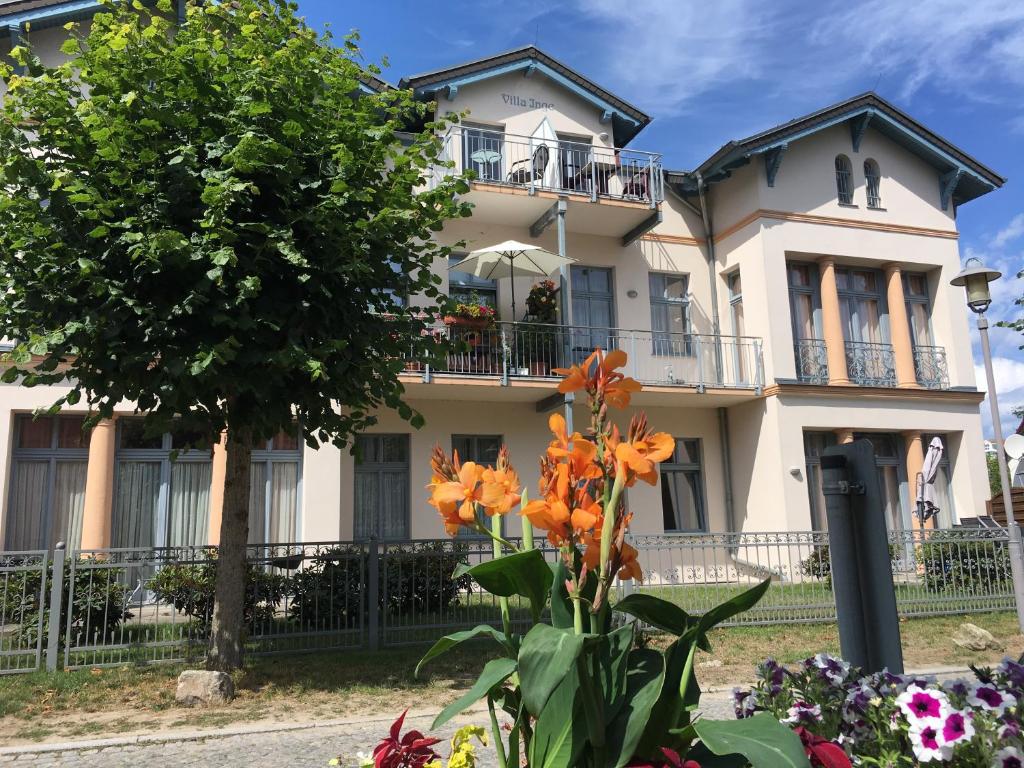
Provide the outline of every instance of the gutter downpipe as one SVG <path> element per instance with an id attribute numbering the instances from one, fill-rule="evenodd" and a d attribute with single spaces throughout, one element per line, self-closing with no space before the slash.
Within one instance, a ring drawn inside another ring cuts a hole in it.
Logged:
<path id="1" fill-rule="evenodd" d="M 705 182 L 699 170 L 696 174 L 701 214 L 705 234 L 706 248 L 706 257 L 708 264 L 711 296 L 713 329 L 715 336 L 715 350 L 717 371 L 720 379 L 722 371 L 721 328 L 719 318 L 719 313 L 714 236 L 708 204 L 705 193 Z M 725 507 L 727 531 L 736 532 L 736 525 L 732 483 L 727 410 L 723 407 L 718 407 L 718 412 L 723 471 Z M 737 549 L 732 547 L 734 556 Z"/>

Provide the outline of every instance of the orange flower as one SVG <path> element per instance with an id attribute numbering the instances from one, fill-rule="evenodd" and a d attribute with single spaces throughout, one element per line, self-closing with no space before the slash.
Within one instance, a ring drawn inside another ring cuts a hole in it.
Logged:
<path id="1" fill-rule="evenodd" d="M 482 477 L 484 485 L 496 486 L 501 489 L 501 495 L 499 501 L 492 506 L 486 506 L 485 510 L 488 515 L 498 514 L 502 515 L 519 505 L 521 498 L 519 493 L 521 486 L 518 474 L 510 464 L 507 446 L 503 445 L 499 451 L 498 461 L 495 468 L 488 468 L 484 470 Z"/>
<path id="2" fill-rule="evenodd" d="M 594 460 L 597 453 L 597 445 L 583 437 L 579 432 L 575 432 L 570 438 L 567 433 L 567 427 L 564 417 L 557 413 L 553 413 L 549 418 L 549 427 L 554 436 L 547 450 L 548 456 L 554 459 L 567 458 L 570 465 L 571 473 L 577 480 L 594 479 L 602 476 L 601 467 Z"/>
<path id="3" fill-rule="evenodd" d="M 606 354 L 598 347 L 581 365 L 574 365 L 569 368 L 555 368 L 554 372 L 565 377 L 558 387 L 559 392 L 564 393 L 586 390 L 591 397 L 595 397 L 613 407 L 622 409 L 629 405 L 632 393 L 640 391 L 643 387 L 640 383 L 615 370 L 626 364 L 628 355 L 621 350 L 612 350 Z"/>
<path id="4" fill-rule="evenodd" d="M 610 562 L 613 568 L 617 568 L 617 575 L 620 580 L 634 579 L 641 583 L 643 579 L 643 573 L 638 561 L 638 551 L 624 540 L 620 545 L 612 544 Z M 586 548 L 583 555 L 583 562 L 588 571 L 598 572 L 600 565 L 600 528 L 598 527 L 593 535 L 585 536 L 583 542 Z"/>
<path id="5" fill-rule="evenodd" d="M 671 457 L 675 447 L 675 440 L 666 433 L 653 433 L 648 427 L 645 414 L 639 414 L 632 419 L 627 440 L 616 443 L 614 450 L 618 471 L 626 471 L 625 485 L 632 486 L 638 478 L 654 486 L 657 482 L 658 476 L 655 466 Z"/>
<path id="6" fill-rule="evenodd" d="M 624 541 L 618 554 L 618 561 L 620 565 L 618 576 L 620 580 L 633 579 L 639 582 L 643 582 L 643 573 L 637 558 L 638 554 L 637 550 Z"/>

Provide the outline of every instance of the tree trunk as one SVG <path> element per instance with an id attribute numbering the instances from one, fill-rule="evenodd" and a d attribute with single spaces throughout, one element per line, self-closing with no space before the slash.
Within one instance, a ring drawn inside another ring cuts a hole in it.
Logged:
<path id="1" fill-rule="evenodd" d="M 247 434 L 229 430 L 226 443 L 226 469 L 214 605 L 207 668 L 227 672 L 241 667 L 243 646 L 242 639 L 247 569 L 246 552 L 248 536 L 251 462 L 251 443 Z"/>

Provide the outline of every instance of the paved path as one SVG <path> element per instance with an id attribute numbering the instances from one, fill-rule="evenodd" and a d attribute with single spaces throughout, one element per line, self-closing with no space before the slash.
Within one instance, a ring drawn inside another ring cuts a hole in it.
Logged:
<path id="1" fill-rule="evenodd" d="M 246 728 L 246 732 L 229 735 L 187 736 L 169 741 L 108 745 L 97 742 L 86 747 L 57 751 L 9 753 L 0 750 L 0 766 L 69 766 L 75 768 L 140 768 L 144 766 L 202 766 L 206 768 L 226 768 L 260 766 L 307 768 L 326 768 L 328 761 L 335 756 L 350 758 L 341 765 L 354 765 L 357 751 L 370 752 L 391 724 L 387 718 L 375 721 L 308 727 L 290 727 L 284 730 L 273 730 Z M 728 693 L 705 693 L 702 710 L 706 716 L 719 719 L 732 717 L 731 701 Z M 447 739 L 459 725 L 467 723 L 486 724 L 487 715 L 478 711 L 443 728 L 435 735 Z M 422 715 L 406 719 L 408 723 L 422 730 L 428 730 L 433 715 Z M 496 768 L 497 762 L 492 749 L 483 749 L 479 768 Z M 441 751 L 446 758 L 447 749 Z"/>

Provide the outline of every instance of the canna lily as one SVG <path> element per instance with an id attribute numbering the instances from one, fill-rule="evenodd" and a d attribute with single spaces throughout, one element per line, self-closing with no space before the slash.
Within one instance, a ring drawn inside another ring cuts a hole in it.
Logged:
<path id="1" fill-rule="evenodd" d="M 598 347 L 581 365 L 574 365 L 569 368 L 557 368 L 552 371 L 565 377 L 558 387 L 559 393 L 568 393 L 582 390 L 613 407 L 621 409 L 629 405 L 632 393 L 640 391 L 642 387 L 640 383 L 615 370 L 626 364 L 627 354 L 620 350 L 612 350 L 606 354 Z"/>
<path id="2" fill-rule="evenodd" d="M 488 468 L 471 461 L 460 464 L 456 453 L 449 463 L 440 447 L 435 447 L 432 462 L 434 473 L 431 483 L 427 487 L 431 494 L 428 503 L 438 509 L 444 521 L 446 530 L 450 534 L 454 534 L 460 526 L 473 527 L 476 523 L 477 504 L 489 515 L 506 513 L 519 503 L 519 480 L 515 470 L 507 463 L 507 452 L 504 463 L 497 469 Z"/>
<path id="3" fill-rule="evenodd" d="M 485 486 L 492 486 L 500 489 L 501 493 L 498 502 L 492 505 L 485 505 L 485 510 L 488 515 L 498 514 L 504 515 L 520 504 L 521 497 L 519 493 L 521 487 L 518 474 L 510 464 L 507 446 L 503 445 L 500 450 L 496 467 L 483 470 L 482 479 Z"/>
<path id="4" fill-rule="evenodd" d="M 596 479 L 602 476 L 601 466 L 594 461 L 597 454 L 597 446 L 577 432 L 569 438 L 565 418 L 556 412 L 549 417 L 549 427 L 554 437 L 547 450 L 547 455 L 553 459 L 567 458 L 572 474 L 577 480 Z"/>
<path id="5" fill-rule="evenodd" d="M 675 441 L 667 432 L 653 433 L 648 427 L 645 415 L 641 414 L 631 420 L 627 441 L 617 443 L 613 449 L 617 464 L 626 472 L 625 483 L 627 487 L 634 485 L 636 478 L 655 486 L 658 478 L 656 465 L 671 457 L 675 448 Z"/>

